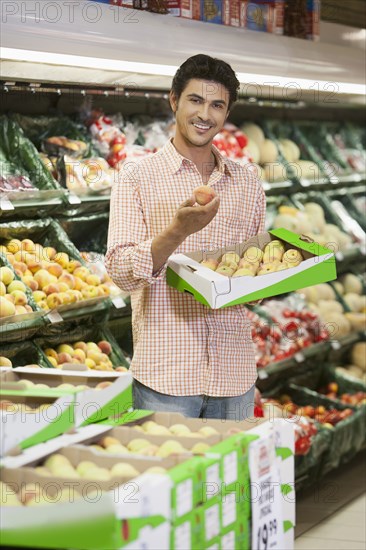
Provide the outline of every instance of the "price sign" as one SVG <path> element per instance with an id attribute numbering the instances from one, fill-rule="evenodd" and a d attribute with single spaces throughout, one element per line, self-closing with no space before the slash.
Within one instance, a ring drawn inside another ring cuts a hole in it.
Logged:
<path id="1" fill-rule="evenodd" d="M 14 206 L 10 200 L 5 197 L 1 197 L 0 200 L 0 209 L 5 211 L 9 211 L 14 210 Z"/>
<path id="2" fill-rule="evenodd" d="M 68 198 L 67 196 L 69 204 L 81 204 L 81 198 L 73 193 L 69 193 Z"/>
<path id="3" fill-rule="evenodd" d="M 283 528 L 282 507 L 280 484 L 280 477 L 276 457 L 273 433 L 269 436 L 258 440 L 251 443 L 249 449 L 249 463 L 251 482 L 252 506 L 252 550 L 268 550 L 272 549 L 283 550 L 284 546 Z"/>

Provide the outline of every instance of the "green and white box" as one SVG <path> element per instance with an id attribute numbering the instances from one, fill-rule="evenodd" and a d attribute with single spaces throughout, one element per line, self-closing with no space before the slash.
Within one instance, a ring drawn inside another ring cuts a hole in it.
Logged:
<path id="1" fill-rule="evenodd" d="M 168 263 L 166 278 L 168 284 L 180 291 L 192 294 L 197 301 L 214 309 L 232 306 L 274 296 L 321 283 L 333 280 L 337 278 L 334 252 L 314 242 L 310 242 L 306 239 L 285 229 L 278 229 L 268 232 L 261 233 L 245 242 L 240 243 L 210 251 L 199 251 L 183 254 L 176 254 L 171 256 Z M 282 240 L 286 250 L 295 249 L 300 251 L 304 259 L 299 265 L 288 269 L 254 277 L 246 276 L 232 278 L 216 272 L 200 264 L 201 260 L 213 259 L 218 260 L 225 252 L 235 252 L 241 257 L 249 247 L 254 246 L 262 249 L 273 240 Z"/>

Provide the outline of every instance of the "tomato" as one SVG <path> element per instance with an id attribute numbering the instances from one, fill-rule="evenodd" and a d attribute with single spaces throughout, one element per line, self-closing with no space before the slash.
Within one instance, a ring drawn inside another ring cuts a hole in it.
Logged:
<path id="1" fill-rule="evenodd" d="M 311 442 L 309 437 L 307 436 L 303 436 L 298 439 L 295 443 L 295 454 L 298 455 L 303 455 L 307 454 L 311 446 Z"/>

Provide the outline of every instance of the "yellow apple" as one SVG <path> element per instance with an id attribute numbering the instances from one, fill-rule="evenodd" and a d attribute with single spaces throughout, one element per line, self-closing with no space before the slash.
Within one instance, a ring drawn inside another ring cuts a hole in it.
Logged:
<path id="1" fill-rule="evenodd" d="M 0 281 L 6 286 L 10 285 L 12 282 L 14 278 L 14 274 L 11 270 L 11 269 L 5 266 L 1 266 L 3 267 L 0 267 Z"/>

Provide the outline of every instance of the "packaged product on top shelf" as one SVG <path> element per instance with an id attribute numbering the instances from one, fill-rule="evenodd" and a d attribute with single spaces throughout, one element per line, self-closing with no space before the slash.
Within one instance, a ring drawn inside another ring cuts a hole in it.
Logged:
<path id="1" fill-rule="evenodd" d="M 201 14 L 201 20 L 210 23 L 222 24 L 222 0 L 200 0 Z"/>
<path id="2" fill-rule="evenodd" d="M 242 22 L 241 26 L 245 26 L 249 30 L 261 31 L 279 35 L 283 35 L 284 31 L 284 0 L 263 0 L 245 1 L 247 0 L 241 2 L 241 18 Z"/>
<path id="3" fill-rule="evenodd" d="M 223 24 L 228 26 L 239 27 L 245 26 L 245 21 L 242 20 L 241 15 L 241 6 L 242 0 L 223 0 L 223 6 L 222 10 Z"/>

